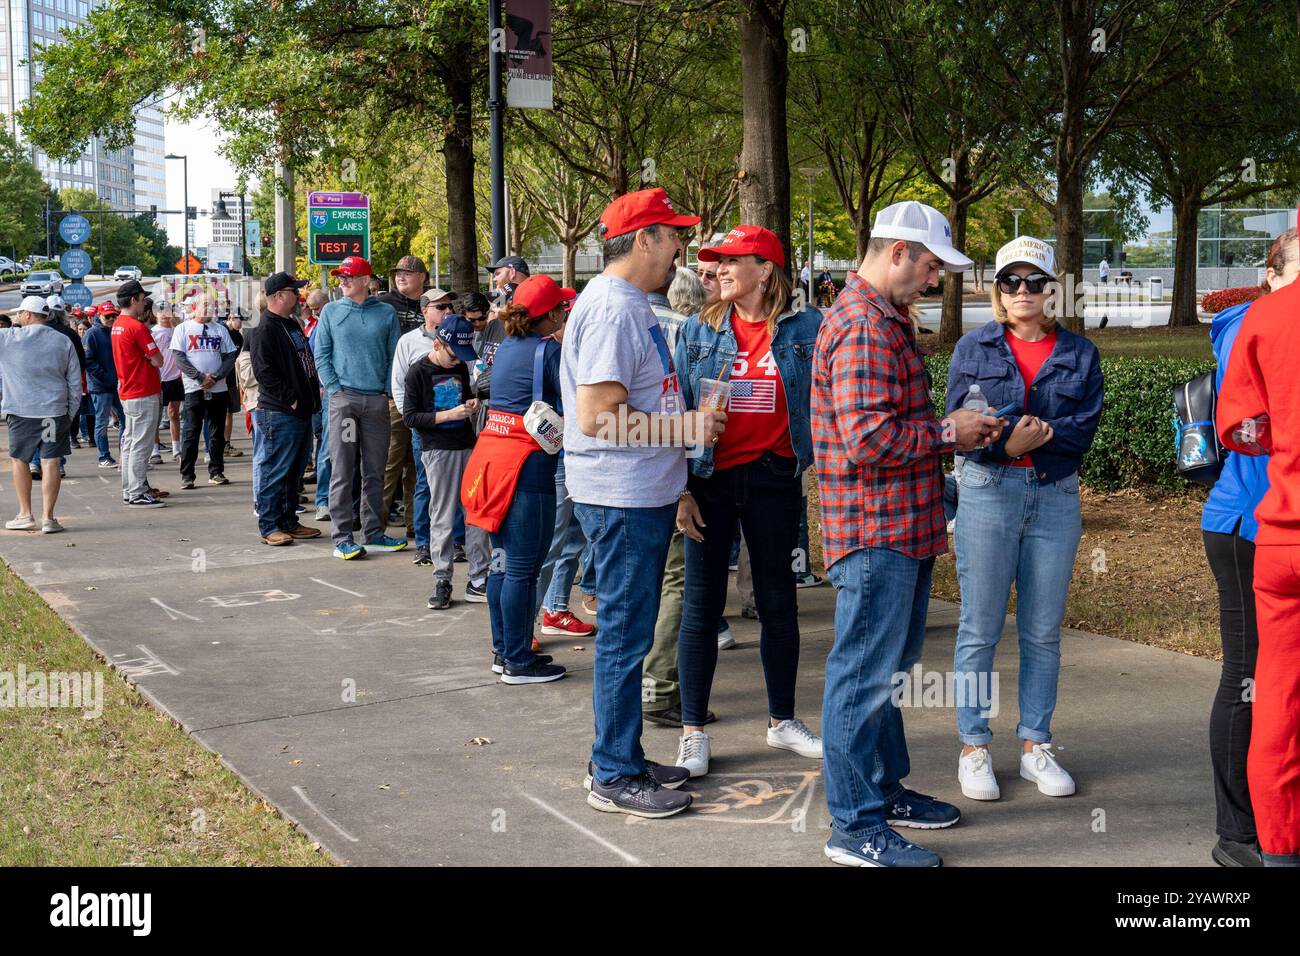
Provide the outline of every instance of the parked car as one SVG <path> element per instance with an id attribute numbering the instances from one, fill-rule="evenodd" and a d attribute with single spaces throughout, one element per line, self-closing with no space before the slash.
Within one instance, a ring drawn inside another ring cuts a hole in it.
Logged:
<path id="1" fill-rule="evenodd" d="M 142 279 L 142 271 L 139 267 L 132 265 L 124 265 L 118 267 L 113 276 L 114 281 L 124 282 L 133 279 L 138 280 Z"/>
<path id="2" fill-rule="evenodd" d="M 0 256 L 0 276 L 12 275 L 23 270 L 20 266 L 11 259 L 6 257 Z"/>
<path id="3" fill-rule="evenodd" d="M 20 287 L 20 295 L 35 295 L 48 296 L 62 292 L 64 284 L 59 274 L 54 272 L 32 272 Z"/>

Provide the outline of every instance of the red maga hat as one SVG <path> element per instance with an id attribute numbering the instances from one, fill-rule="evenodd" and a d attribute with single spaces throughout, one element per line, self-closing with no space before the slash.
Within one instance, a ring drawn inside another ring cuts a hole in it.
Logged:
<path id="1" fill-rule="evenodd" d="M 742 224 L 729 231 L 719 245 L 700 249 L 697 257 L 699 261 L 716 261 L 725 256 L 755 255 L 771 262 L 783 269 L 785 265 L 785 255 L 781 242 L 773 232 L 762 227 Z"/>
<path id="2" fill-rule="evenodd" d="M 699 217 L 677 213 L 663 188 L 655 188 L 630 193 L 620 196 L 610 203 L 600 217 L 601 239 L 611 239 L 648 226 L 663 224 L 675 227 L 693 226 L 701 222 Z"/>
<path id="3" fill-rule="evenodd" d="M 545 275 L 535 275 L 525 280 L 515 288 L 512 299 L 513 305 L 525 307 L 532 318 L 544 316 L 565 301 L 563 291 L 553 279 Z"/>
<path id="4" fill-rule="evenodd" d="M 372 276 L 373 272 L 370 263 L 366 259 L 359 256 L 348 256 L 336 267 L 330 270 L 330 276 L 345 276 L 349 277 Z"/>

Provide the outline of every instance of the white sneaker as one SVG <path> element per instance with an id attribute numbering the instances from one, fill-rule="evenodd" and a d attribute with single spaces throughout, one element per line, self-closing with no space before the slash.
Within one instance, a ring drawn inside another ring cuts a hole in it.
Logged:
<path id="1" fill-rule="evenodd" d="M 959 757 L 958 779 L 963 795 L 973 800 L 996 800 L 1000 798 L 1000 789 L 993 770 L 989 753 L 986 747 L 978 746 L 968 754 Z"/>
<path id="2" fill-rule="evenodd" d="M 693 731 L 679 739 L 679 752 L 675 765 L 688 770 L 692 778 L 706 775 L 709 769 L 710 749 L 710 743 L 708 735 L 701 731 Z"/>
<path id="3" fill-rule="evenodd" d="M 30 514 L 23 515 L 21 514 L 5 523 L 5 528 L 9 530 L 34 530 L 40 527 L 40 523 Z"/>
<path id="4" fill-rule="evenodd" d="M 823 744 L 821 738 L 813 734 L 805 724 L 796 718 L 781 721 L 776 727 L 769 726 L 767 730 L 767 744 L 772 747 L 791 751 L 808 758 L 823 759 Z"/>
<path id="5" fill-rule="evenodd" d="M 725 650 L 735 647 L 737 643 L 731 631 L 729 624 L 717 634 L 717 638 L 718 650 Z"/>
<path id="6" fill-rule="evenodd" d="M 57 519 L 53 518 L 43 519 L 42 526 L 42 533 L 49 534 L 63 532 L 65 529 Z"/>
<path id="7" fill-rule="evenodd" d="M 1059 764 L 1050 744 L 1034 744 L 1032 752 L 1022 754 L 1020 764 L 1020 774 L 1022 778 L 1035 782 L 1043 795 L 1059 797 L 1074 795 L 1076 787 L 1073 778 Z"/>

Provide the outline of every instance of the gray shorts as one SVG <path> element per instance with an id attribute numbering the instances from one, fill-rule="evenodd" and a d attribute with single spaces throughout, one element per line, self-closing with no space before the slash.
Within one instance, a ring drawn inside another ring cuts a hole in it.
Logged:
<path id="1" fill-rule="evenodd" d="M 6 416 L 10 454 L 11 459 L 28 462 L 39 447 L 41 459 L 52 459 L 69 455 L 72 418 L 66 415 L 48 418 L 28 418 L 10 414 Z"/>

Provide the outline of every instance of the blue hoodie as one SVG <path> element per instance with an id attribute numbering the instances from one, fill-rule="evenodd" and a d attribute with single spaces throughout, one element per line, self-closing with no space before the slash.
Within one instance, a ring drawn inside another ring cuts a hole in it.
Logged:
<path id="1" fill-rule="evenodd" d="M 312 348 L 320 381 L 327 394 L 332 394 L 341 387 L 359 393 L 373 395 L 390 394 L 392 365 L 400 332 L 399 322 L 393 307 L 370 295 L 361 306 L 346 298 L 331 301 L 324 308 L 313 334 Z"/>
<path id="2" fill-rule="evenodd" d="M 1222 471 L 1211 491 L 1204 507 L 1201 527 L 1205 531 L 1232 534 L 1240 521 L 1239 535 L 1253 542 L 1259 528 L 1253 512 L 1269 488 L 1267 473 L 1269 456 L 1255 456 L 1226 452 L 1226 459 Z M 1216 389 L 1221 387 L 1232 347 L 1250 303 L 1244 303 L 1221 311 L 1213 319 L 1210 333 L 1217 364 L 1216 375 Z"/>

